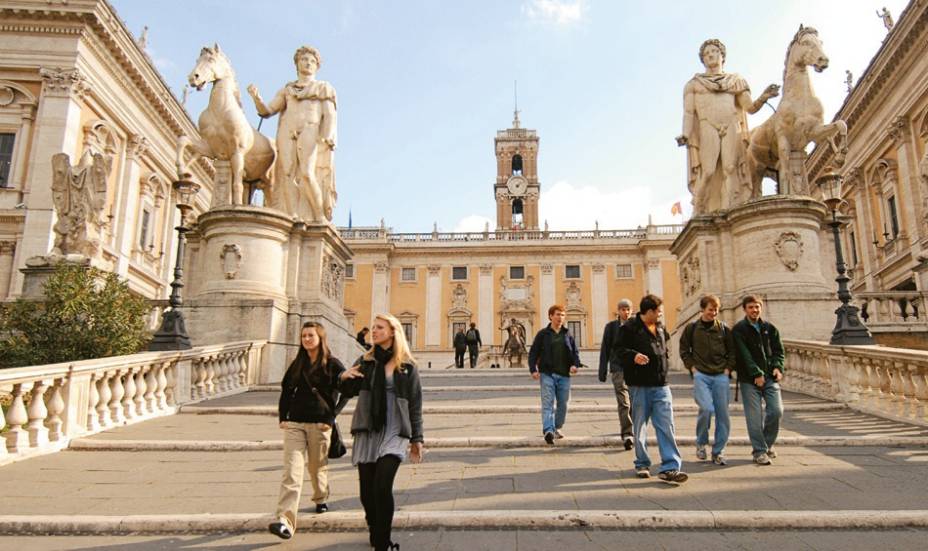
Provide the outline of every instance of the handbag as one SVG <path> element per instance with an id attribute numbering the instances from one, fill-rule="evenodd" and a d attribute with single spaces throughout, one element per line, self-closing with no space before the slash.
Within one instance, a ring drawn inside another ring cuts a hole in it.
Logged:
<path id="1" fill-rule="evenodd" d="M 335 459 L 342 457 L 347 453 L 347 449 L 342 437 L 335 419 L 351 398 L 341 396 L 334 409 L 317 389 L 310 384 L 310 388 L 327 410 L 333 412 L 333 420 L 328 453 L 328 458 Z M 303 379 L 309 384 L 308 378 Z"/>

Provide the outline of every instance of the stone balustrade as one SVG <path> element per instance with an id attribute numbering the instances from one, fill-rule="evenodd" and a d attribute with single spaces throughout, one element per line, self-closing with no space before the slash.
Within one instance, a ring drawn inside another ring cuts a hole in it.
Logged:
<path id="1" fill-rule="evenodd" d="M 869 328 L 876 330 L 885 329 L 896 330 L 921 326 L 928 331 L 928 317 L 925 309 L 928 302 L 928 293 L 916 291 L 884 291 L 882 292 L 861 292 L 855 294 L 855 301 L 861 309 L 861 316 Z"/>
<path id="2" fill-rule="evenodd" d="M 246 341 L 217 345 L 203 346 L 184 351 L 152 352 L 82 361 L 0 370 L 0 397 L 6 397 L 9 402 L 0 418 L 0 430 L 5 429 L 0 446 L 0 464 L 21 457 L 61 449 L 73 438 L 163 415 L 175 413 L 180 405 L 243 391 L 256 382 L 264 341 Z"/>
<path id="3" fill-rule="evenodd" d="M 651 225 L 637 229 L 615 230 L 550 231 L 546 230 L 504 230 L 480 232 L 443 232 L 395 233 L 383 228 L 359 228 L 355 229 L 339 228 L 340 236 L 346 240 L 365 240 L 397 243 L 410 242 L 461 242 L 506 241 L 571 240 L 636 240 L 645 239 L 651 236 L 675 236 L 682 231 L 683 225 Z"/>
<path id="4" fill-rule="evenodd" d="M 785 340 L 787 376 L 783 388 L 843 403 L 856 410 L 896 420 L 928 426 L 928 352 L 923 351 L 875 346 L 833 346 L 823 342 L 792 340 Z"/>

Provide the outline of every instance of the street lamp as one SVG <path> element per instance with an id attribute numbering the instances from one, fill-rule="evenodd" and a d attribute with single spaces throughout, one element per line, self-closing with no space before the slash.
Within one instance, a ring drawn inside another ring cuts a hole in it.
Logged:
<path id="1" fill-rule="evenodd" d="M 870 345 L 875 344 L 870 332 L 858 316 L 859 307 L 849 304 L 852 297 L 847 284 L 849 280 L 846 274 L 846 265 L 843 258 L 839 230 L 841 223 L 838 218 L 838 210 L 844 201 L 841 196 L 842 176 L 830 169 L 816 181 L 822 192 L 824 202 L 832 214 L 832 219 L 829 223 L 832 229 L 835 245 L 838 290 L 837 295 L 842 304 L 836 311 L 837 319 L 830 342 L 833 345 Z"/>
<path id="2" fill-rule="evenodd" d="M 179 308 L 182 304 L 180 289 L 184 286 L 182 264 L 185 246 L 185 233 L 191 230 L 185 226 L 186 216 L 193 208 L 193 200 L 200 187 L 197 183 L 185 178 L 173 182 L 173 187 L 176 193 L 176 205 L 180 212 L 180 222 L 176 229 L 178 233 L 178 241 L 176 261 L 174 271 L 174 279 L 171 283 L 172 290 L 169 300 L 170 309 L 163 313 L 161 326 L 154 336 L 148 347 L 150 351 L 180 350 L 191 348 L 191 343 L 186 331 L 184 319 Z"/>

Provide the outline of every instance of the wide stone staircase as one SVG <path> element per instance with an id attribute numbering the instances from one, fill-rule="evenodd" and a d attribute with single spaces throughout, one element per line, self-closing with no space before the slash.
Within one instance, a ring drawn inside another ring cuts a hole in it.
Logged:
<path id="1" fill-rule="evenodd" d="M 690 481 L 679 487 L 633 476 L 633 453 L 620 447 L 615 401 L 611 385 L 598 382 L 592 369 L 583 370 L 574 380 L 564 439 L 549 447 L 541 436 L 538 386 L 523 370 L 423 370 L 426 455 L 423 464 L 403 464 L 396 480 L 395 538 L 406 549 L 555 549 L 682 548 L 748 549 L 775 546 L 784 549 L 855 549 L 880 545 L 889 549 L 924 549 L 928 528 L 928 428 L 855 412 L 838 403 L 784 391 L 785 413 L 773 466 L 753 465 L 740 403 L 732 403 L 732 433 L 727 453 L 730 465 L 722 467 L 695 460 L 695 409 L 688 375 L 672 375 L 676 431 Z M 273 386 L 251 386 L 249 391 L 182 406 L 177 413 L 71 440 L 66 450 L 0 466 L 0 548 L 59 549 L 254 549 L 277 545 L 281 542 L 264 531 L 275 508 L 282 467 L 282 440 L 276 417 L 277 392 Z M 330 463 L 331 511 L 318 516 L 304 495 L 298 532 L 286 549 L 368 549 L 356 475 L 348 455 Z M 352 402 L 338 420 L 345 431 L 349 427 Z M 653 440 L 650 446 L 653 462 L 660 463 Z"/>

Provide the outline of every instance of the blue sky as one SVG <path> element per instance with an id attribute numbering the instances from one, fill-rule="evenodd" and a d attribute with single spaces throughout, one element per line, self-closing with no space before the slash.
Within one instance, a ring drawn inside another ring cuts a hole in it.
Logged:
<path id="1" fill-rule="evenodd" d="M 303 43 L 320 49 L 324 61 L 317 78 L 331 82 L 338 92 L 339 140 L 336 155 L 338 199 L 334 222 L 346 226 L 350 208 L 355 226 L 378 224 L 381 218 L 398 232 L 430 231 L 436 221 L 440 230 L 482 230 L 486 219 L 495 225 L 493 136 L 512 122 L 513 81 L 517 80 L 522 124 L 540 134 L 539 173 L 542 185 L 541 216 L 555 229 L 611 228 L 630 228 L 646 222 L 650 213 L 655 223 L 671 223 L 670 206 L 680 200 L 689 213 L 684 150 L 673 141 L 681 129 L 683 84 L 702 68 L 696 52 L 703 39 L 720 38 L 727 46 L 726 70 L 744 75 L 756 97 L 767 84 L 781 82 L 786 46 L 801 23 L 818 29 L 832 65 L 812 79 L 829 121 L 845 99 L 845 68 L 859 77 L 887 34 L 875 11 L 885 5 L 898 20 L 905 0 L 665 1 L 532 0 L 447 2 L 420 0 L 398 2 L 355 0 L 326 1 L 164 0 L 153 2 L 110 0 L 135 35 L 148 25 L 148 53 L 178 96 L 202 46 L 218 42 L 234 66 L 249 119 L 256 125 L 258 118 L 244 87 L 254 82 L 267 100 L 295 75 L 291 55 Z M 195 120 L 206 104 L 208 92 L 191 92 L 186 106 Z M 766 107 L 749 121 L 755 127 L 773 112 Z M 274 119 L 264 122 L 262 132 L 274 138 Z"/>

